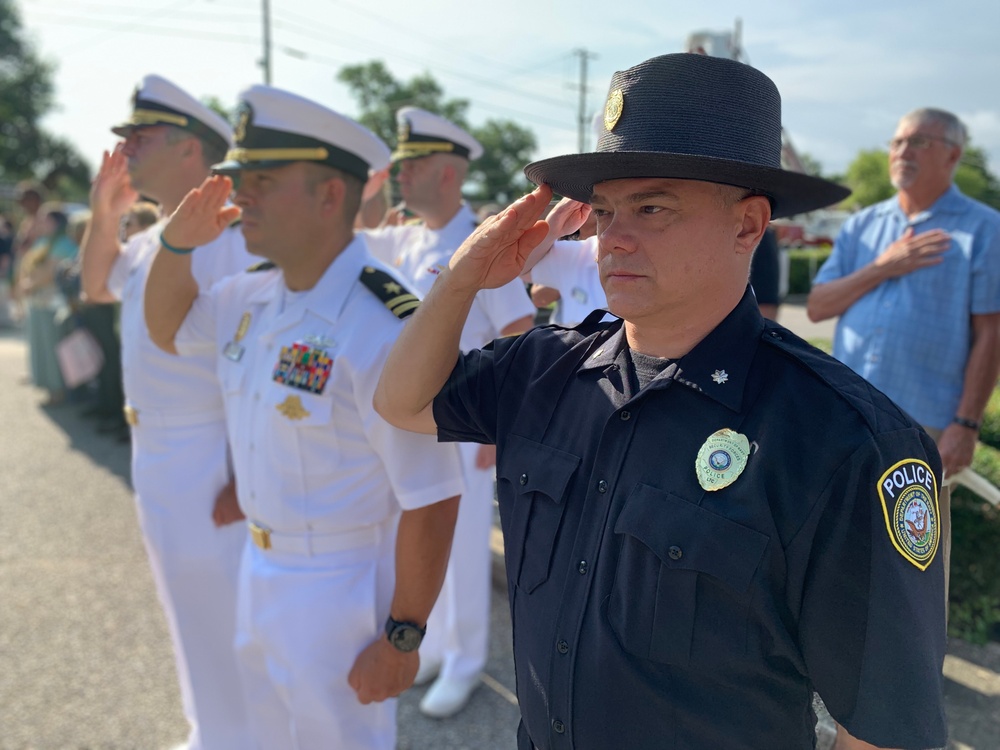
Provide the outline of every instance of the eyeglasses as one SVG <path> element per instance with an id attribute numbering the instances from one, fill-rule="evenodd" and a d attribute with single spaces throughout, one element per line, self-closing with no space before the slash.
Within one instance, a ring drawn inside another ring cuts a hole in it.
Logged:
<path id="1" fill-rule="evenodd" d="M 957 145 L 952 141 L 943 137 L 928 135 L 915 135 L 904 138 L 893 138 L 887 143 L 891 151 L 896 151 L 908 146 L 916 150 L 925 150 L 929 148 L 934 140 L 946 143 L 950 145 Z"/>

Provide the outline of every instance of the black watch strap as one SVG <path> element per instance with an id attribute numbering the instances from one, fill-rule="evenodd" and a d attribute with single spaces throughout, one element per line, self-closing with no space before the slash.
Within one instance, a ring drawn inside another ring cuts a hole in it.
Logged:
<path id="1" fill-rule="evenodd" d="M 974 430 L 978 432 L 981 427 L 981 422 L 959 416 L 955 416 L 953 419 L 954 423 L 967 428 Z"/>
<path id="2" fill-rule="evenodd" d="M 386 637 L 390 644 L 400 651 L 409 652 L 415 651 L 419 646 L 426 632 L 426 627 L 422 627 L 412 622 L 394 620 L 391 615 L 387 619 L 385 626 Z"/>

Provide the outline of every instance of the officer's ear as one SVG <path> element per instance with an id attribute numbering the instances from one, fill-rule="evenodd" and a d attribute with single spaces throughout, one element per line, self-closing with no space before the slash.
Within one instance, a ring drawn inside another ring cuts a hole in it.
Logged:
<path id="1" fill-rule="evenodd" d="M 319 206 L 324 217 L 334 216 L 342 213 L 346 191 L 345 178 L 336 170 L 318 165 L 308 165 L 309 173 L 308 177 L 312 193 L 317 197 Z"/>
<path id="2" fill-rule="evenodd" d="M 736 249 L 739 254 L 751 254 L 760 242 L 769 223 L 771 214 L 770 200 L 764 195 L 751 194 L 744 197 L 734 204 L 740 218 L 740 224 L 736 237 Z"/>

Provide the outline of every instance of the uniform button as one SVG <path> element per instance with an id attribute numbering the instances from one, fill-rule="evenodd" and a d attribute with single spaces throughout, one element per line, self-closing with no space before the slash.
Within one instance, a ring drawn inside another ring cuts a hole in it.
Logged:
<path id="1" fill-rule="evenodd" d="M 249 446 L 249 450 L 252 451 L 256 448 L 255 447 L 254 443 L 250 443 Z"/>
<path id="2" fill-rule="evenodd" d="M 565 731 L 565 725 L 561 720 L 555 719 L 552 723 L 552 727 L 554 731 L 558 734 L 563 734 Z"/>
<path id="3" fill-rule="evenodd" d="M 566 655 L 569 651 L 569 644 L 564 640 L 560 640 L 557 644 L 557 651 L 561 654 Z"/>
<path id="4" fill-rule="evenodd" d="M 770 337 L 777 340 L 782 340 L 782 338 L 781 334 L 777 331 L 773 330 L 769 332 Z"/>
<path id="5" fill-rule="evenodd" d="M 620 417 L 622 421 L 627 421 L 631 418 L 631 414 L 628 410 L 623 410 L 620 414 Z"/>
<path id="6" fill-rule="evenodd" d="M 584 575 L 588 572 L 588 562 L 585 560 L 581 560 L 578 564 L 578 570 L 579 574 Z"/>
<path id="7" fill-rule="evenodd" d="M 669 557 L 673 560 L 678 560 L 682 558 L 683 554 L 682 549 L 677 546 L 669 546 L 668 553 Z"/>
<path id="8" fill-rule="evenodd" d="M 600 480 L 597 484 L 597 488 L 600 493 L 605 493 L 608 489 L 608 483 L 604 480 Z"/>
<path id="9" fill-rule="evenodd" d="M 260 393 L 258 392 L 257 391 L 254 395 L 254 399 L 256 400 L 260 400 Z"/>
<path id="10" fill-rule="evenodd" d="M 525 472 L 519 477 L 519 482 L 522 486 L 526 484 L 528 480 L 528 476 Z"/>

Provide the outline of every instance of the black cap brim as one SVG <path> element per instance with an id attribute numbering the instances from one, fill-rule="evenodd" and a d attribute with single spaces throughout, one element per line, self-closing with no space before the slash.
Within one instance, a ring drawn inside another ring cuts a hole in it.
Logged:
<path id="1" fill-rule="evenodd" d="M 536 184 L 548 184 L 556 193 L 584 203 L 590 203 L 594 185 L 611 180 L 634 178 L 661 178 L 698 180 L 759 190 L 769 196 L 772 202 L 772 218 L 781 218 L 818 209 L 840 202 L 851 194 L 848 188 L 823 179 L 800 173 L 742 162 L 702 156 L 656 152 L 614 152 L 610 151 L 560 156 L 531 163 L 524 168 L 525 176 Z"/>

